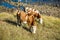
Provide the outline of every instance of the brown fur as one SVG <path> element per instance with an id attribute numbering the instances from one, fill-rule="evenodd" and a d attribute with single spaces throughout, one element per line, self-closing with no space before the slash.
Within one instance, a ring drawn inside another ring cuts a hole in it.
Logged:
<path id="1" fill-rule="evenodd" d="M 20 11 L 20 13 L 17 13 L 17 18 L 18 24 L 20 22 L 21 24 L 24 20 L 25 22 L 26 20 L 28 25 L 31 32 L 33 32 L 33 31 L 31 31 L 31 28 L 34 30 L 33 28 L 35 27 L 35 20 L 34 15 L 29 15 L 24 12 L 25 11 Z M 27 20 L 26 18 L 27 15 Z"/>
<path id="2" fill-rule="evenodd" d="M 34 17 L 35 16 L 31 15 L 29 17 L 28 15 L 28 20 L 27 21 L 29 26 L 35 25 L 34 24 Z"/>
<path id="3" fill-rule="evenodd" d="M 24 11 L 20 11 L 20 13 L 17 13 L 17 19 L 19 20 L 16 20 L 20 22 L 27 21 L 28 25 L 30 26 L 34 25 L 34 16 L 32 15 L 27 15 Z M 26 16 L 28 16 L 27 20 L 26 17 Z"/>
<path id="4" fill-rule="evenodd" d="M 26 21 L 26 15 L 27 15 L 24 11 L 20 11 L 20 13 L 18 10 L 17 17 L 17 21 L 18 23 L 22 23 L 22 22 Z"/>
<path id="5" fill-rule="evenodd" d="M 34 17 L 41 18 L 41 15 L 38 13 L 34 12 L 31 10 L 29 10 L 28 13 L 28 15 L 34 15 Z M 30 12 L 30 13 L 29 14 L 29 12 Z"/>

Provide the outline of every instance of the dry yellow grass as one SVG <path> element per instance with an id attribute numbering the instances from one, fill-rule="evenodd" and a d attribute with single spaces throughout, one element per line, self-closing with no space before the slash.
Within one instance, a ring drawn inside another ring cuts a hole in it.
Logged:
<path id="1" fill-rule="evenodd" d="M 57 18 L 50 16 L 42 15 L 43 20 L 43 24 L 42 25 L 38 23 L 37 24 L 38 28 L 37 26 L 37 33 L 36 34 L 32 34 L 27 30 L 24 28 L 20 26 L 21 27 L 16 27 L 16 18 L 13 14 L 9 14 L 5 12 L 4 13 L 0 13 L 0 40 L 60 40 L 60 19 L 58 18 Z"/>

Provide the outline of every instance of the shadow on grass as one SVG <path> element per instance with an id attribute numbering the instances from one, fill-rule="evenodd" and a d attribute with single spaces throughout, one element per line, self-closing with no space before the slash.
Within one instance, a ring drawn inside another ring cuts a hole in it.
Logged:
<path id="1" fill-rule="evenodd" d="M 31 32 L 29 28 L 25 27 L 22 28 L 29 32 Z"/>
<path id="2" fill-rule="evenodd" d="M 16 26 L 18 24 L 16 22 L 9 20 L 3 20 L 8 23 Z"/>
<path id="3" fill-rule="evenodd" d="M 7 20 L 3 20 L 6 22 L 13 25 L 17 26 L 17 23 L 15 21 Z M 24 26 L 22 28 L 27 31 L 30 32 L 31 32 L 30 29 Z"/>

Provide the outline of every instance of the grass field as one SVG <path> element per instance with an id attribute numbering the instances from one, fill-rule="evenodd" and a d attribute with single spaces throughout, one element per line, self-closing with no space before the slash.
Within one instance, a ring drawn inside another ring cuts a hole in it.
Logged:
<path id="1" fill-rule="evenodd" d="M 9 14 L 5 12 L 1 12 L 3 13 L 0 13 L 0 40 L 60 40 L 60 19 L 55 17 L 50 16 L 42 15 L 43 20 L 43 24 L 41 24 L 37 23 L 37 30 L 36 34 L 31 34 L 29 31 L 22 27 L 16 27 L 16 16 L 12 14 Z"/>

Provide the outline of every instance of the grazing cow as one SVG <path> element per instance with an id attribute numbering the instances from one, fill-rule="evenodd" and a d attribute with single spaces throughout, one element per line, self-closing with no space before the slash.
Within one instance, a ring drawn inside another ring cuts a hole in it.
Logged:
<path id="1" fill-rule="evenodd" d="M 18 24 L 21 23 L 19 24 L 23 23 L 27 23 L 32 33 L 36 33 L 36 28 L 35 23 L 35 19 L 33 15 L 29 15 L 31 16 L 27 15 L 24 11 L 18 11 L 17 16 L 17 22 Z"/>
<path id="2" fill-rule="evenodd" d="M 38 10 L 34 10 L 36 11 L 33 13 L 34 16 L 38 18 L 41 24 L 42 24 L 42 18 L 40 12 Z"/>
<path id="3" fill-rule="evenodd" d="M 27 19 L 27 14 L 23 11 L 19 11 L 18 9 L 17 18 L 17 24 L 19 24 L 19 22 L 21 26 L 21 23 L 27 23 L 26 21 Z"/>
<path id="4" fill-rule="evenodd" d="M 39 19 L 39 20 L 42 25 L 42 18 L 39 11 L 31 8 L 28 10 L 28 15 L 34 15 L 34 17 Z"/>

